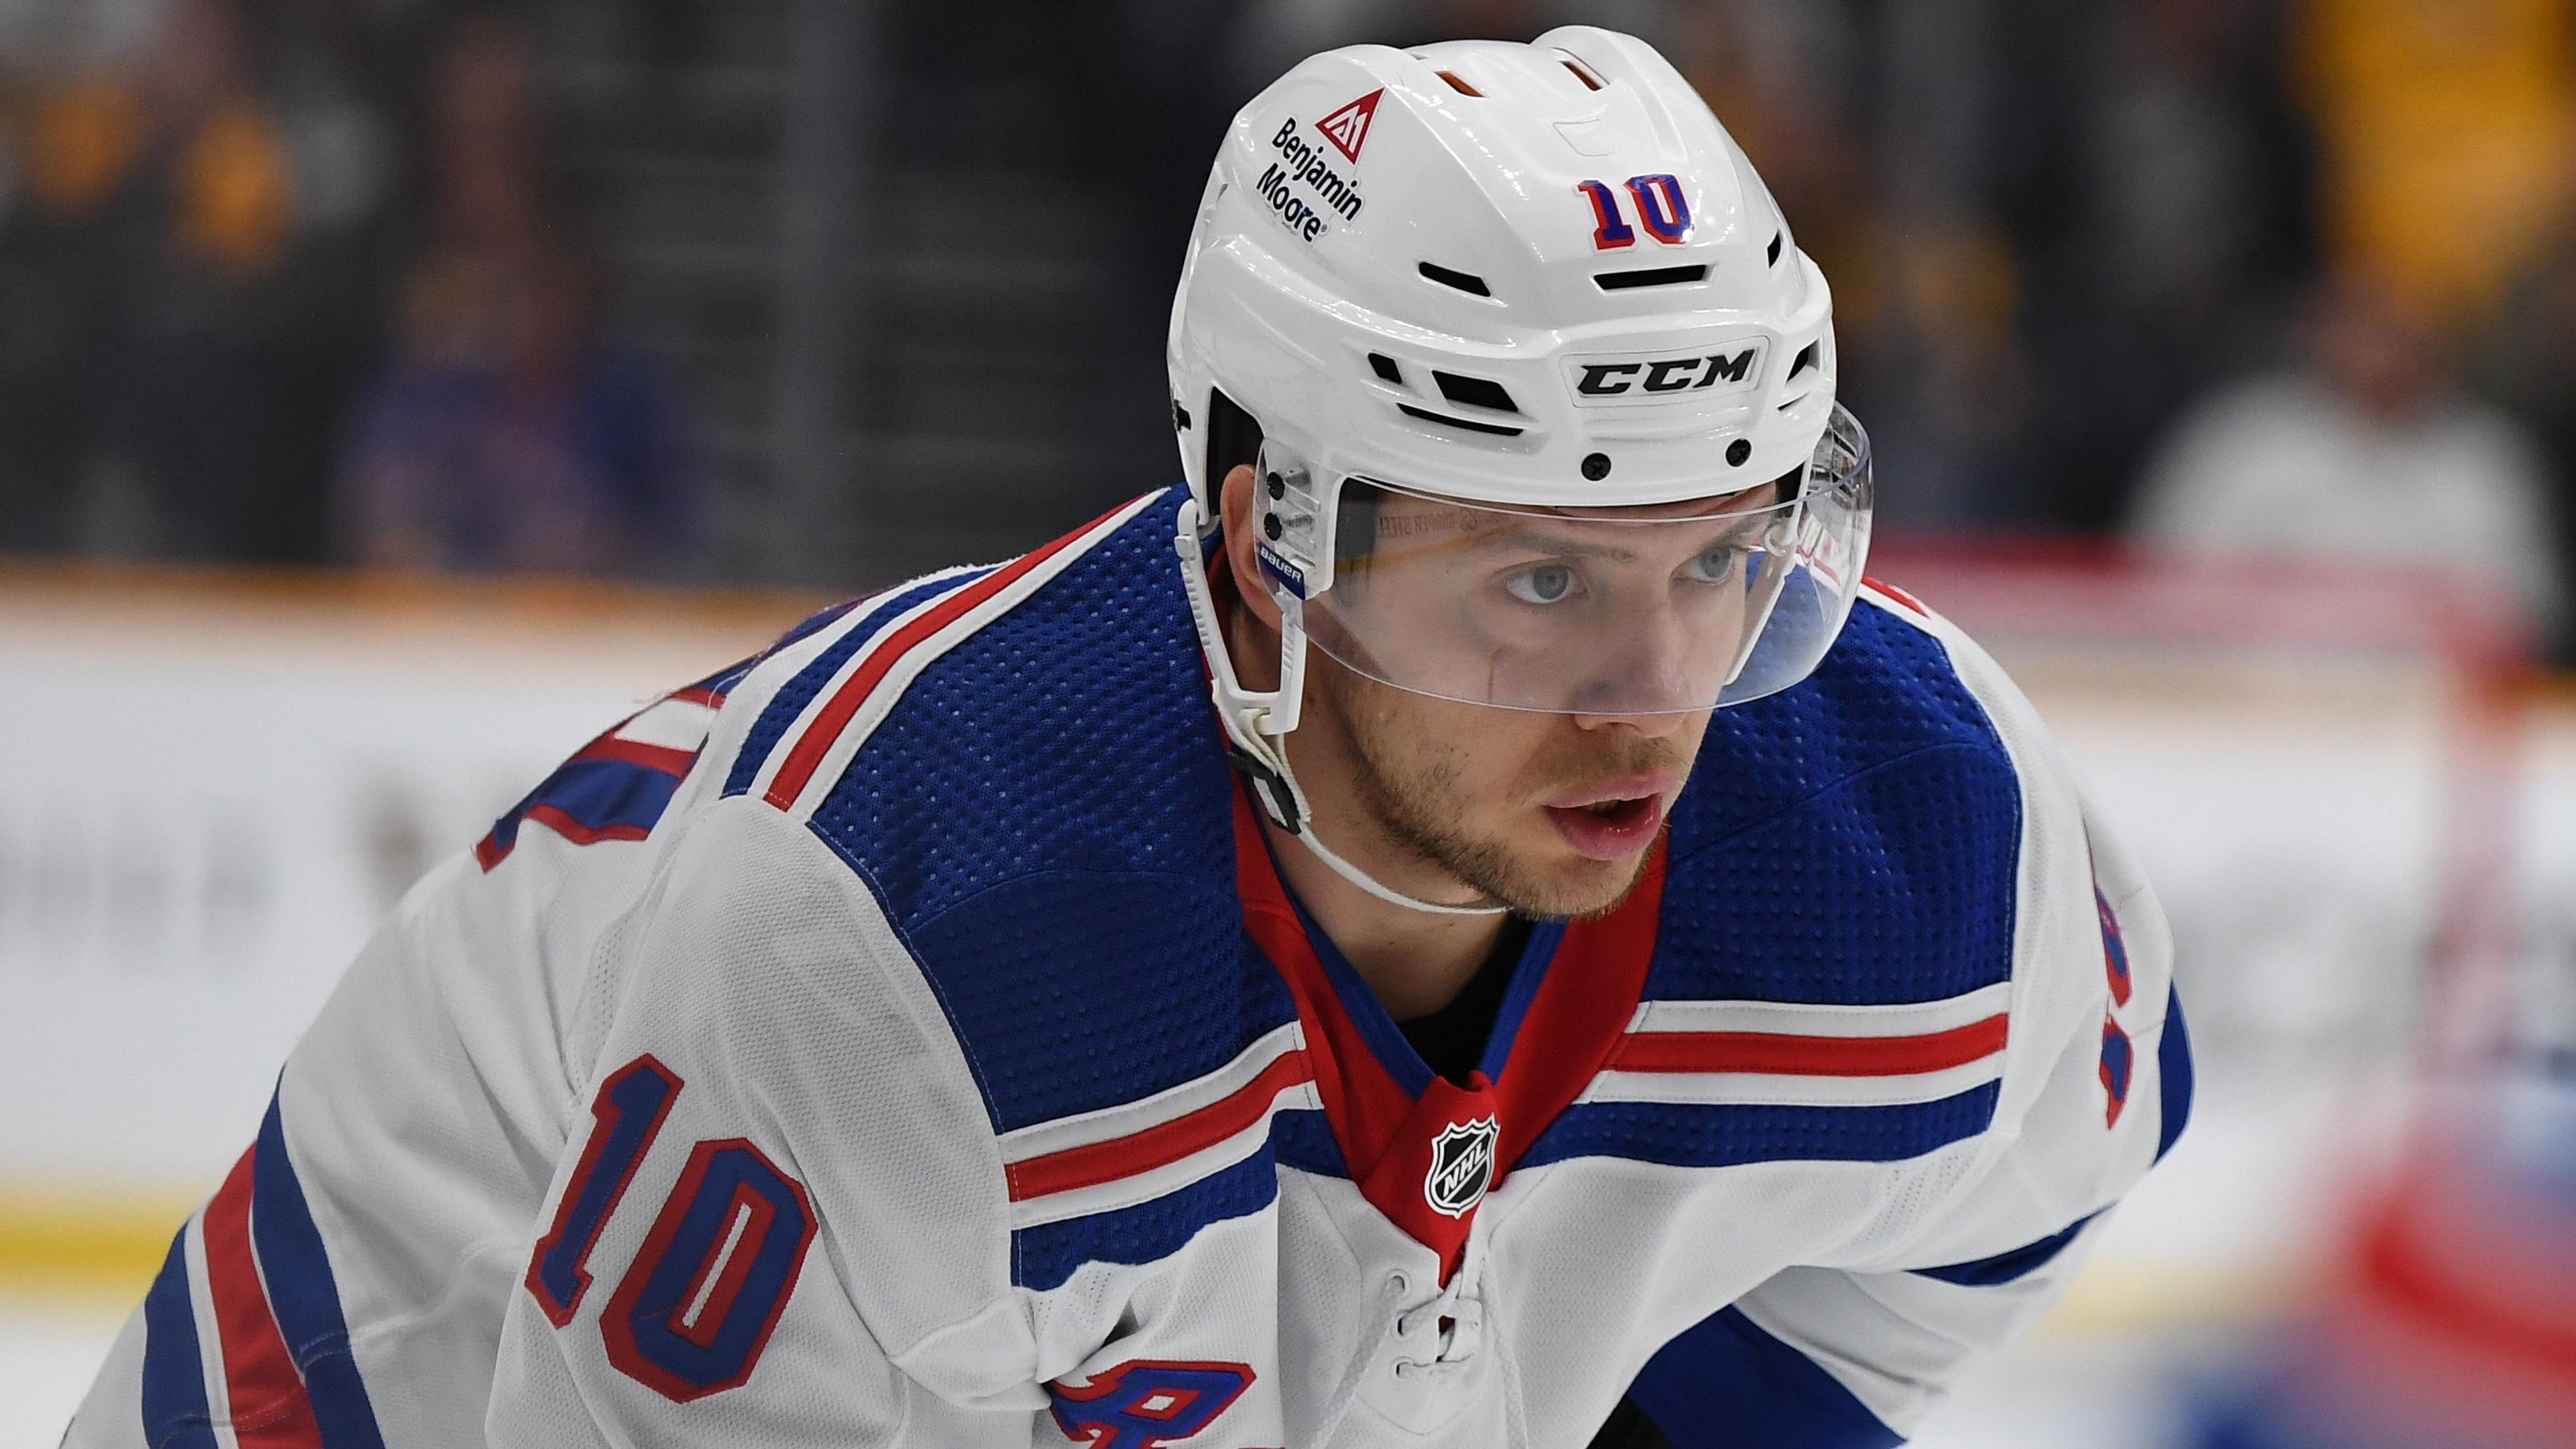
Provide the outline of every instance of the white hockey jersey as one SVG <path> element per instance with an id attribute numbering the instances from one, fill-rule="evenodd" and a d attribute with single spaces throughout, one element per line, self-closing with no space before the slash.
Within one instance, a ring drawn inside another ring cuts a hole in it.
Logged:
<path id="1" fill-rule="evenodd" d="M 1148 496 L 1009 565 L 944 574 L 818 618 L 754 663 L 658 702 L 573 757 L 467 855 L 424 880 L 365 951 L 288 1061 L 255 1145 L 183 1230 L 69 1433 L 75 1449 L 624 1445 L 801 1446 L 1584 1446 L 1626 1395 L 1679 1446 L 1893 1445 L 1974 1353 L 2027 1323 L 2063 1286 L 2099 1216 L 2174 1140 L 2190 1081 L 2162 917 L 2131 860 L 2085 810 L 2030 707 L 1980 650 L 1893 590 L 1872 592 L 1812 680 L 1718 715 L 1641 888 L 1612 915 L 1533 930 L 1470 1086 L 1437 1077 L 1283 887 L 1215 724 L 1173 551 L 1178 490 Z"/>

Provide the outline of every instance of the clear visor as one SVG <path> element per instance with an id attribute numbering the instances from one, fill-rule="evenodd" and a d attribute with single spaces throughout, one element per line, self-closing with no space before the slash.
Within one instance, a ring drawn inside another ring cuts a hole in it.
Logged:
<path id="1" fill-rule="evenodd" d="M 1304 601 L 1309 641 L 1345 667 L 1392 686 L 1435 697 L 1519 710 L 1612 715 L 1691 712 L 1762 697 L 1802 681 L 1833 644 L 1859 588 L 1871 521 L 1872 487 L 1867 436 L 1839 406 L 1807 467 L 1756 487 L 1682 503 L 1622 508 L 1542 509 L 1466 502 L 1415 492 L 1393 483 L 1351 477 L 1339 489 L 1331 586 Z"/>

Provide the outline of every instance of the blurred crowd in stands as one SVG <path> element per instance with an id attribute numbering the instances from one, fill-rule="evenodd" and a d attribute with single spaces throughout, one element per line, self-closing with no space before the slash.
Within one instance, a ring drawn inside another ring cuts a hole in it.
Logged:
<path id="1" fill-rule="evenodd" d="M 687 557 L 694 529 L 687 443 L 675 392 L 654 366 L 590 326 L 598 273 L 577 206 L 548 180 L 529 35 L 509 13 L 291 0 L 94 0 L 1 6 L 0 55 L 0 546 L 20 551 L 282 563 L 344 562 L 462 570 L 647 571 Z"/>
<path id="2" fill-rule="evenodd" d="M 1120 220 L 1090 242 L 1118 324 L 1080 330 L 1086 368 L 1121 381 L 1061 427 L 1111 497 L 1173 473 L 1159 435 L 1159 327 L 1200 176 L 1232 109 L 1299 56 L 1337 43 L 1532 34 L 1574 20 L 1634 31 L 1674 56 L 1746 147 L 1836 289 L 1847 398 L 1877 440 L 1889 529 L 2131 536 L 2161 547 L 2325 557 L 2448 573 L 2498 588 L 2561 639 L 2576 542 L 2576 0 L 984 0 L 880 0 L 850 60 L 883 124 L 862 128 L 858 167 L 886 172 L 1037 95 L 1072 146 L 994 122 L 974 164 L 1037 164 Z M 704 27 L 767 11 L 773 73 L 788 75 L 800 0 L 524 0 L 0 0 L 0 551 L 758 580 L 780 576 L 756 537 L 793 519 L 711 458 L 758 413 L 760 355 L 677 365 L 669 332 L 624 325 L 630 216 L 566 183 L 549 115 L 610 29 L 682 64 Z M 940 324 L 882 306 L 853 313 L 861 329 Z M 897 427 L 862 397 L 852 427 Z M 881 363 L 853 385 L 892 392 Z M 1028 519 L 1029 539 L 1074 519 Z"/>

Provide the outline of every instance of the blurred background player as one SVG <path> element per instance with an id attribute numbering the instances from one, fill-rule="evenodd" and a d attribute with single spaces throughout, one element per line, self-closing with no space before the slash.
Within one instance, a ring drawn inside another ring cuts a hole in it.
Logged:
<path id="1" fill-rule="evenodd" d="M 2197 1444 L 2209 1449 L 2535 1449 L 2567 1443 L 2576 1408 L 2576 1316 L 2568 1292 L 2576 1265 L 2576 1074 L 2562 1049 L 2529 1049 L 2426 1095 L 2405 1157 L 2352 1183 L 2354 1195 L 2338 1227 L 2332 1270 L 2310 1303 L 2251 1362 L 2198 1387 Z"/>
<path id="2" fill-rule="evenodd" d="M 2185 554 L 2308 562 L 2337 561 L 2406 567 L 2511 597 L 2534 629 L 2554 630 L 2564 603 L 2551 524 L 2548 475 L 2536 442 L 2500 409 L 2458 392 L 2450 341 L 2411 301 L 2365 279 L 2345 277 L 2322 288 L 2308 310 L 2300 364 L 2278 375 L 2248 379 L 2212 395 L 2183 416 L 2141 485 L 2133 534 L 2145 542 Z"/>

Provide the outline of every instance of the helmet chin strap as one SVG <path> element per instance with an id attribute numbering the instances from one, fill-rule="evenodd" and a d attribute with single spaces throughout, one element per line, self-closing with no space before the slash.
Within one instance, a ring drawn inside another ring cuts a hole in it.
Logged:
<path id="1" fill-rule="evenodd" d="M 1303 847 L 1342 878 L 1381 901 L 1420 912 L 1442 915 L 1488 917 L 1509 914 L 1508 906 L 1455 906 L 1424 901 L 1400 892 L 1377 881 L 1323 844 L 1314 831 L 1310 820 L 1306 829 L 1290 831 Z"/>
<path id="2" fill-rule="evenodd" d="M 1210 668 L 1211 691 L 1228 737 L 1230 759 L 1252 782 L 1268 816 L 1334 873 L 1378 900 L 1422 913 L 1456 916 L 1496 916 L 1509 913 L 1508 906 L 1457 906 L 1424 901 L 1382 884 L 1322 843 L 1314 831 L 1311 807 L 1293 772 L 1284 737 L 1296 727 L 1300 711 L 1306 647 L 1301 609 L 1283 607 L 1280 688 L 1269 691 L 1246 691 L 1235 672 L 1207 575 L 1204 535 L 1215 531 L 1194 497 L 1179 508 L 1175 541 L 1194 624 Z"/>

